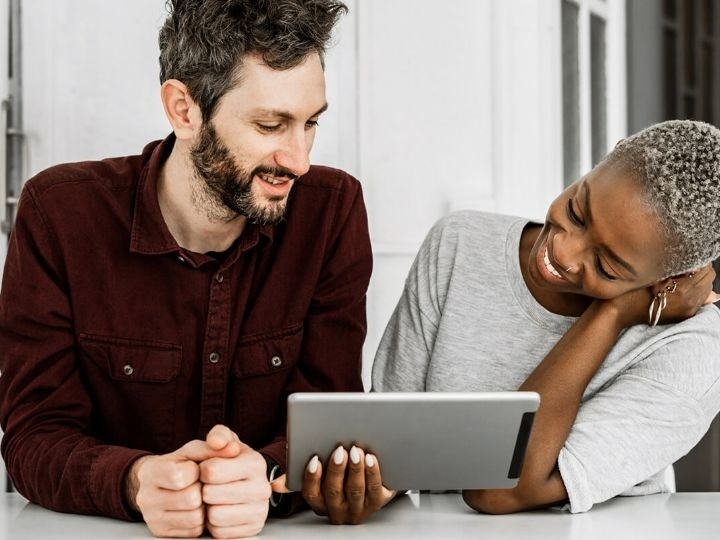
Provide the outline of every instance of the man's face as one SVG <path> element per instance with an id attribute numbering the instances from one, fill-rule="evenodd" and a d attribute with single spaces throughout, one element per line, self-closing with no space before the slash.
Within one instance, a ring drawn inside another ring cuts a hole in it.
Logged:
<path id="1" fill-rule="evenodd" d="M 309 170 L 309 154 L 313 144 L 318 117 L 326 108 L 324 75 L 319 56 L 315 53 L 310 55 L 297 67 L 282 71 L 274 70 L 264 65 L 259 57 L 249 56 L 244 58 L 241 83 L 222 97 L 211 120 L 203 125 L 191 149 L 191 160 L 203 194 L 197 199 L 210 219 L 229 221 L 241 214 L 254 223 L 265 224 L 277 223 L 283 218 L 289 193 L 295 180 Z"/>

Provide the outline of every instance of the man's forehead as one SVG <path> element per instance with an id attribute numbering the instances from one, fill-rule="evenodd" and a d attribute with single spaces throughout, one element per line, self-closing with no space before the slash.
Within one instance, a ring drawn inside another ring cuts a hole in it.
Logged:
<path id="1" fill-rule="evenodd" d="M 227 100 L 247 111 L 253 111 L 259 113 L 269 113 L 275 116 L 282 116 L 287 113 L 296 116 L 301 109 L 303 115 L 312 115 L 323 111 L 326 106 L 324 73 L 319 62 L 319 58 L 316 53 L 314 59 L 309 57 L 302 64 L 283 70 L 276 70 L 262 63 L 260 59 L 249 56 L 243 66 L 236 85 L 226 95 Z"/>

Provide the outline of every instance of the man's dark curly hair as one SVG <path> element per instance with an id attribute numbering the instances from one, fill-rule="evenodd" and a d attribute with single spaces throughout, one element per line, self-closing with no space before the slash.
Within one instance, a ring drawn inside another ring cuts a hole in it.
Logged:
<path id="1" fill-rule="evenodd" d="M 310 53 L 317 52 L 322 60 L 333 28 L 340 16 L 348 10 L 342 2 L 331 0 L 167 0 L 166 4 L 169 14 L 159 33 L 161 84 L 169 79 L 177 79 L 187 86 L 192 97 L 201 109 L 204 121 L 209 121 L 220 98 L 241 81 L 243 56 L 256 53 L 272 69 L 283 70 L 298 66 Z"/>

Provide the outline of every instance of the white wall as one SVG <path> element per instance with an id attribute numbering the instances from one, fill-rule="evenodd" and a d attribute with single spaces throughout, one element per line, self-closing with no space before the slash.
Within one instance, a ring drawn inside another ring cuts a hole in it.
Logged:
<path id="1" fill-rule="evenodd" d="M 559 1 L 545 0 L 348 0 L 351 11 L 339 27 L 338 42 L 326 58 L 329 110 L 322 120 L 312 161 L 342 167 L 363 182 L 375 255 L 375 269 L 368 297 L 369 332 L 365 350 L 364 380 L 368 381 L 371 359 L 419 244 L 433 222 L 452 209 L 475 208 L 539 218 L 562 184 Z M 164 136 L 169 131 L 158 96 L 156 35 L 163 18 L 164 0 L 125 0 L 121 4 L 110 0 L 23 0 L 25 93 L 25 123 L 29 144 L 29 174 L 58 162 L 137 153 L 147 141 Z"/>
<path id="2" fill-rule="evenodd" d="M 375 270 L 369 297 L 370 327 L 365 356 L 370 359 L 402 287 L 404 276 L 428 228 L 442 215 L 453 209 L 472 208 L 541 218 L 549 201 L 562 184 L 561 161 L 559 3 L 530 0 L 456 1 L 377 0 L 358 3 L 360 168 L 367 195 L 375 254 Z"/>
<path id="3" fill-rule="evenodd" d="M 108 0 L 24 0 L 22 4 L 22 20 L 24 125 L 29 147 L 29 176 L 55 163 L 138 153 L 146 142 L 162 137 L 169 132 L 159 100 L 157 31 L 163 20 L 164 0 L 125 0 L 121 3 Z"/>

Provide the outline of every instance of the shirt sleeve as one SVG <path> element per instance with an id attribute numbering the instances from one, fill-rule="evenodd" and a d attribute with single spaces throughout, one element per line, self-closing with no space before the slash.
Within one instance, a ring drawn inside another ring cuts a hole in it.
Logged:
<path id="1" fill-rule="evenodd" d="M 451 242 L 447 242 L 447 237 L 454 233 L 445 226 L 448 219 L 443 219 L 432 228 L 426 237 L 408 274 L 402 295 L 387 325 L 375 356 L 372 372 L 372 390 L 380 392 L 395 391 L 425 391 L 427 376 L 442 314 L 442 306 L 447 279 L 444 270 L 445 266 L 451 267 L 452 253 L 441 253 Z M 445 260 L 444 264 L 437 264 L 440 259 Z"/>
<path id="2" fill-rule="evenodd" d="M 366 294 L 372 268 L 372 255 L 366 213 L 359 182 L 348 180 L 339 199 L 332 225 L 333 233 L 327 244 L 326 255 L 314 295 L 304 322 L 304 331 L 299 363 L 295 368 L 286 387 L 286 395 L 296 392 L 316 392 L 363 391 L 361 374 L 363 345 L 366 333 Z M 287 441 L 284 426 L 274 440 L 259 451 L 273 459 L 285 469 L 287 462 Z"/>
<path id="3" fill-rule="evenodd" d="M 706 431 L 720 407 L 720 353 L 717 314 L 697 316 L 709 324 L 696 331 L 675 333 L 669 326 L 665 336 L 648 349 L 647 355 L 620 374 L 603 389 L 582 404 L 567 440 L 559 455 L 558 466 L 568 493 L 571 512 L 585 512 L 595 504 L 621 494 L 631 495 L 664 490 L 663 484 L 657 480 L 664 469 L 692 449 Z"/>
<path id="4" fill-rule="evenodd" d="M 146 452 L 108 445 L 86 435 L 91 415 L 91 399 L 76 367 L 71 303 L 63 271 L 61 249 L 32 195 L 31 183 L 23 191 L 9 246 L 0 297 L 0 422 L 4 432 L 2 450 L 9 475 L 18 490 L 31 501 L 57 511 L 103 515 L 126 519 L 136 518 L 126 508 L 123 498 L 123 479 L 132 462 Z"/>

